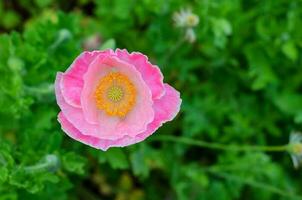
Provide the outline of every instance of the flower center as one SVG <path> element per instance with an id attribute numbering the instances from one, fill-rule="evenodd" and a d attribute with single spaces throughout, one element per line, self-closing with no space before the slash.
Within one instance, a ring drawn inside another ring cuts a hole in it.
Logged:
<path id="1" fill-rule="evenodd" d="M 193 27 L 197 25 L 199 20 L 197 16 L 194 14 L 189 14 L 191 15 L 187 16 L 186 21 L 187 25 L 191 27 Z"/>
<path id="2" fill-rule="evenodd" d="M 302 154 L 302 144 L 300 143 L 294 143 L 292 146 L 292 152 L 295 154 Z"/>
<path id="3" fill-rule="evenodd" d="M 113 85 L 115 86 L 112 86 L 112 87 L 108 89 L 107 97 L 113 102 L 118 102 L 122 100 L 123 95 L 123 91 L 121 87 L 117 86 Z"/>
<path id="4" fill-rule="evenodd" d="M 95 101 L 96 99 L 96 104 L 98 108 L 105 111 L 109 116 L 113 116 L 124 117 L 133 107 L 135 103 L 136 99 L 136 90 L 133 84 L 128 77 L 123 74 L 119 72 L 111 72 L 101 78 L 96 88 L 94 95 Z"/>

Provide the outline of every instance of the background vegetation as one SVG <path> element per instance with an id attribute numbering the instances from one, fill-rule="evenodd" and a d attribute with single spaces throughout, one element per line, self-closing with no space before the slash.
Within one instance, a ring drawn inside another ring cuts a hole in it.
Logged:
<path id="1" fill-rule="evenodd" d="M 234 199 L 261 199 L 265 200 L 288 199 L 302 199 L 302 180 L 301 171 L 295 170 L 287 152 L 239 151 L 232 150 L 232 145 L 282 145 L 288 143 L 290 132 L 302 129 L 302 56 L 302 2 L 298 0 L 165 0 L 75 0 L 71 1 L 49 0 L 0 0 L 0 93 L 0 200 L 28 199 L 33 200 L 62 199 L 113 199 L 117 200 L 164 199 L 168 200 L 205 199 L 225 200 Z M 86 49 L 114 48 L 114 47 L 143 52 L 156 64 L 160 66 L 166 81 L 179 90 L 183 100 L 181 111 L 177 118 L 164 126 L 144 142 L 125 148 L 113 148 L 106 152 L 96 150 L 68 138 L 61 130 L 56 118 L 58 110 L 53 92 L 53 84 L 56 72 L 65 70 L 79 53 Z M 184 40 L 183 29 L 174 27 L 172 15 L 182 8 L 190 8 L 199 18 L 199 24 L 195 29 L 196 41 L 191 43 Z M 228 150 L 206 148 L 185 143 L 187 138 L 197 141 L 204 141 L 224 144 Z M 174 141 L 167 141 L 172 136 Z"/>

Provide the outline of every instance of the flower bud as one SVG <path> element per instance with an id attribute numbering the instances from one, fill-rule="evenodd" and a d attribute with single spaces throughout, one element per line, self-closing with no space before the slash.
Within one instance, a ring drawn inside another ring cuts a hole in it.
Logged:
<path id="1" fill-rule="evenodd" d="M 288 152 L 289 152 L 293 162 L 295 168 L 297 168 L 301 165 L 302 161 L 302 134 L 299 132 L 292 132 L 290 136 L 290 140 L 288 146 Z"/>

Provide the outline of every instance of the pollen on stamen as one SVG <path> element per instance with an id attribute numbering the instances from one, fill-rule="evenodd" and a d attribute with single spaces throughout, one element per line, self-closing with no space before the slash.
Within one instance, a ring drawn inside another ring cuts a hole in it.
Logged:
<path id="1" fill-rule="evenodd" d="M 111 86 L 113 87 L 109 88 L 107 95 L 110 100 L 114 102 L 118 102 L 122 100 L 123 96 L 124 96 L 122 88 L 117 86 Z"/>
<path id="2" fill-rule="evenodd" d="M 95 91 L 94 95 L 96 102 L 97 107 L 101 110 L 104 110 L 108 115 L 113 116 L 125 117 L 128 112 L 132 109 L 135 103 L 136 99 L 136 91 L 134 86 L 127 76 L 119 72 L 110 72 L 100 80 Z"/>

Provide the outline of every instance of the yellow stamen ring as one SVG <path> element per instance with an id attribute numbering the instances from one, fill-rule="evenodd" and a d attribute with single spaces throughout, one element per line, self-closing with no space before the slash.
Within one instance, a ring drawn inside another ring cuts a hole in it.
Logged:
<path id="1" fill-rule="evenodd" d="M 111 72 L 101 78 L 96 88 L 94 95 L 96 102 L 98 108 L 105 111 L 109 116 L 125 117 L 128 112 L 132 109 L 135 103 L 136 99 L 136 90 L 133 84 L 128 77 L 123 74 L 119 72 Z"/>

